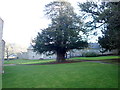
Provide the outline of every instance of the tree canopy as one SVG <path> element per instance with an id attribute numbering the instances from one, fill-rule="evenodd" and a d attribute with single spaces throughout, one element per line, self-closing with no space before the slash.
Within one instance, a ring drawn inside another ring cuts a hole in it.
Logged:
<path id="1" fill-rule="evenodd" d="M 79 2 L 79 7 L 80 7 L 82 12 L 84 12 L 84 17 L 88 19 L 88 18 L 92 17 L 91 21 L 89 21 L 86 23 L 86 27 L 93 30 L 94 29 L 99 28 L 102 32 L 102 37 L 99 37 L 98 43 L 100 44 L 104 51 L 108 51 L 109 49 L 109 51 L 115 49 L 117 49 L 119 54 L 120 54 L 120 27 L 120 2 L 101 2 L 97 3 L 93 2 L 88 2 L 81 4 Z"/>
<path id="2" fill-rule="evenodd" d="M 86 33 L 84 32 L 87 32 L 82 29 L 82 25 L 83 25 L 80 19 L 74 11 L 74 10 L 70 3 L 65 1 L 55 1 L 50 3 L 45 6 L 45 12 L 47 16 L 51 19 L 51 23 L 47 28 L 43 29 L 41 33 L 38 33 L 37 37 L 35 38 L 33 47 L 35 51 L 37 51 L 39 53 L 56 54 L 57 56 L 56 60 L 59 62 L 65 61 L 65 56 L 66 52 L 67 52 L 72 49 L 82 49 L 86 47 L 87 47 L 88 44 L 86 40 L 83 40 L 82 35 L 81 37 L 80 32 Z"/>
<path id="3" fill-rule="evenodd" d="M 101 37 L 99 37 L 99 41 L 98 41 L 102 47 L 103 49 L 104 47 L 105 51 L 116 49 L 118 50 L 118 54 L 120 54 L 120 2 L 115 3 L 114 1 L 113 3 L 109 3 L 108 7 L 107 5 L 108 9 L 107 7 L 107 12 L 106 11 L 106 9 L 103 13 L 103 14 L 106 13 L 107 13 L 106 28 L 107 29 L 103 31 L 103 36 Z"/>

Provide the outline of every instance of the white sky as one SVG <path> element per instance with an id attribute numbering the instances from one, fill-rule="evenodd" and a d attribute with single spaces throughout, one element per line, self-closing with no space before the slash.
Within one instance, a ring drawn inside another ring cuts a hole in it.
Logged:
<path id="1" fill-rule="evenodd" d="M 48 23 L 50 23 L 49 19 L 48 21 L 47 19 L 44 15 L 43 9 L 44 11 L 44 6 L 50 2 L 54 0 L 0 0 L 0 16 L 4 21 L 3 34 L 3 38 L 6 42 L 18 44 L 25 47 L 28 47 L 30 44 L 31 39 L 35 37 L 40 30 L 41 29 L 47 27 Z M 67 0 L 72 3 L 73 6 L 78 4 L 75 2 L 82 1 L 86 1 L 84 0 Z"/>

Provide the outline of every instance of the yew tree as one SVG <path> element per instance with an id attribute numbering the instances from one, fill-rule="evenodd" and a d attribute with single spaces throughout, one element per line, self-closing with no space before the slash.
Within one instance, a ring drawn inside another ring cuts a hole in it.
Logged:
<path id="1" fill-rule="evenodd" d="M 50 20 L 51 18 L 51 23 L 47 28 L 43 29 L 41 33 L 39 32 L 37 36 L 34 40 L 34 46 L 33 44 L 34 51 L 37 51 L 38 53 L 42 53 L 50 55 L 52 54 L 56 54 L 57 58 L 56 59 L 57 62 L 64 62 L 65 60 L 65 56 L 66 52 L 67 52 L 72 49 L 82 49 L 88 46 L 88 44 L 86 40 L 80 34 L 80 32 L 83 32 L 84 35 L 86 31 L 82 29 L 82 25 L 83 25 L 80 19 L 74 11 L 74 10 L 70 3 L 65 1 L 55 1 L 50 3 L 45 6 L 45 15 L 47 15 Z"/>
<path id="2" fill-rule="evenodd" d="M 99 44 L 103 47 L 101 48 L 104 48 L 105 51 L 109 51 L 114 50 L 116 49 L 119 56 L 120 54 L 120 2 L 109 2 L 111 3 L 107 3 L 107 9 L 102 12 L 101 17 L 102 19 L 106 19 L 106 28 L 107 29 L 103 30 L 103 36 L 101 37 L 99 37 L 99 42 L 98 40 Z"/>
<path id="3" fill-rule="evenodd" d="M 84 3 L 79 3 L 79 7 L 80 7 L 82 13 L 83 11 L 84 15 L 83 17 L 86 17 L 86 19 L 92 18 L 92 20 L 90 19 L 86 24 L 86 28 L 89 28 L 93 30 L 94 29 L 98 29 L 102 31 L 102 36 L 98 38 L 98 42 L 100 45 L 102 49 L 101 53 L 102 52 L 114 50 L 117 50 L 119 55 L 120 55 L 120 2 L 88 2 Z"/>

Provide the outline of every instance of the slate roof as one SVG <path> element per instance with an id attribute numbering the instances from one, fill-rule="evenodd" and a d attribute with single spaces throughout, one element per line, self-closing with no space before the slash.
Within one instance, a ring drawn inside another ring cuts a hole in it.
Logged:
<path id="1" fill-rule="evenodd" d="M 97 43 L 89 43 L 88 46 L 89 44 L 89 48 L 94 49 L 100 49 L 100 45 Z"/>
<path id="2" fill-rule="evenodd" d="M 90 49 L 100 49 L 100 45 L 97 43 L 90 43 L 88 44 Z M 27 48 L 29 49 L 33 49 L 33 47 L 31 45 Z"/>

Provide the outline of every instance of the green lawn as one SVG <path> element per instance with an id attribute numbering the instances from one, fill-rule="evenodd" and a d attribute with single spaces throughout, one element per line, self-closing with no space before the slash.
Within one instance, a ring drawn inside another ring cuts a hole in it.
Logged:
<path id="1" fill-rule="evenodd" d="M 49 62 L 56 61 L 54 60 L 23 60 L 17 59 L 19 60 L 8 60 L 10 61 L 5 60 L 4 63 L 5 64 L 36 64 Z M 100 57 L 78 57 L 67 59 L 70 60 L 78 60 L 76 59 L 83 60 L 100 60 L 111 59 L 115 59 L 120 58 L 120 57 L 116 56 L 102 56 Z"/>
<path id="2" fill-rule="evenodd" d="M 10 61 L 5 60 L 4 63 L 5 64 L 34 64 L 43 63 L 55 61 L 56 60 L 25 60 L 19 59 L 17 60 L 8 60 Z"/>
<path id="3" fill-rule="evenodd" d="M 110 64 L 106 64 L 91 62 L 79 62 L 79 63 L 61 64 L 43 65 L 27 65 L 9 66 L 4 66 L 5 72 L 3 75 L 3 88 L 117 88 L 118 86 L 118 66 L 116 65 Z"/>
<path id="4" fill-rule="evenodd" d="M 2 89 L 2 74 L 0 74 L 0 90 Z"/>
<path id="5" fill-rule="evenodd" d="M 68 59 L 71 60 L 73 59 L 73 60 L 77 59 L 86 60 L 99 60 L 112 59 L 116 59 L 120 58 L 119 56 L 101 56 L 97 57 L 76 57 Z"/>

